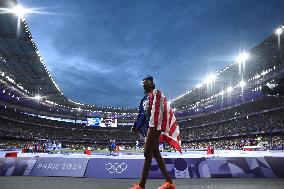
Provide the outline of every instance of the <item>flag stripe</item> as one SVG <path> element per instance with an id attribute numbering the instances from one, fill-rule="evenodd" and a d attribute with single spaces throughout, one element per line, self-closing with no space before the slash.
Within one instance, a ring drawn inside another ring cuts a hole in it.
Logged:
<path id="1" fill-rule="evenodd" d="M 160 138 L 160 142 L 166 142 L 171 145 L 171 146 L 175 148 L 181 153 L 182 153 L 180 143 L 169 137 L 165 135 L 161 135 Z"/>
<path id="2" fill-rule="evenodd" d="M 164 132 L 166 128 L 168 119 L 167 120 L 168 116 L 168 110 L 166 98 L 164 98 L 164 105 L 163 103 L 164 107 L 164 112 L 162 124 L 161 129 L 162 132 Z"/>
<path id="3" fill-rule="evenodd" d="M 165 98 L 163 94 L 160 92 L 161 96 L 159 106 L 160 107 L 159 110 L 158 123 L 157 130 L 161 130 L 163 120 L 164 116 L 163 118 L 164 110 L 165 110 L 164 107 L 164 102 Z"/>
<path id="4" fill-rule="evenodd" d="M 177 124 L 178 123 L 174 122 L 171 127 L 170 130 L 169 134 L 171 137 L 174 132 L 174 130 L 175 132 L 177 128 Z"/>
<path id="5" fill-rule="evenodd" d="M 158 125 L 160 110 L 160 106 L 161 92 L 158 90 L 154 98 L 155 107 L 154 118 L 154 125 L 157 129 Z"/>
<path id="6" fill-rule="evenodd" d="M 168 130 L 171 126 L 171 125 L 173 114 L 172 110 L 170 108 L 169 115 L 169 119 L 168 126 Z"/>
<path id="7" fill-rule="evenodd" d="M 155 106 L 152 104 L 156 103 L 154 102 L 155 98 L 154 94 L 152 91 L 149 95 L 149 111 L 151 114 L 151 116 L 149 122 L 149 127 L 154 127 L 154 117 L 153 115 L 155 111 Z"/>
<path id="8" fill-rule="evenodd" d="M 167 104 L 167 120 L 165 132 L 169 132 L 170 122 L 171 121 L 170 118 L 170 111 L 171 109 L 169 104 Z"/>
<path id="9" fill-rule="evenodd" d="M 150 116 L 149 127 L 154 127 L 158 130 L 162 131 L 160 138 L 161 141 L 165 141 L 166 142 L 170 145 L 175 148 L 180 152 L 181 152 L 180 142 L 179 133 L 180 135 L 179 127 L 176 121 L 176 119 L 172 110 L 165 97 L 161 91 L 154 89 L 149 95 L 149 105 L 151 114 Z"/>

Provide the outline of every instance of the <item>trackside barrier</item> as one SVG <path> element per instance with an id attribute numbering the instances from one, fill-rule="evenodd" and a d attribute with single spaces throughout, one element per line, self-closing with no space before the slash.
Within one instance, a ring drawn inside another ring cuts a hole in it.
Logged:
<path id="1" fill-rule="evenodd" d="M 205 158 L 164 158 L 164 161 L 166 165 L 166 167 L 169 173 L 172 178 L 209 178 L 211 177 L 208 166 L 206 164 Z M 152 163 L 149 175 L 150 178 L 164 178 L 156 162 L 157 161 L 152 161 Z"/>
<path id="2" fill-rule="evenodd" d="M 29 176 L 31 171 L 35 164 L 37 160 L 36 158 L 32 157 L 27 157 L 15 158 L 9 157 L 7 158 L 0 158 L 0 176 Z"/>
<path id="3" fill-rule="evenodd" d="M 85 177 L 94 178 L 140 178 L 141 174 L 141 171 L 143 167 L 144 160 L 142 159 L 123 159 L 103 158 L 91 158 L 89 161 L 87 169 L 85 175 Z"/>
<path id="4" fill-rule="evenodd" d="M 43 157 L 38 159 L 31 172 L 30 176 L 59 176 L 80 177 L 84 177 L 84 175 L 89 159 L 87 158 L 67 158 L 57 157 L 53 158 L 47 157 Z"/>
<path id="5" fill-rule="evenodd" d="M 73 158 L 51 157 L 27 158 L 21 157 L 13 158 L 9 157 L 7 158 L 0 158 L 0 176 L 60 176 L 77 177 L 100 178 L 140 178 L 143 166 L 144 159 L 125 159 L 110 157 L 112 158 Z M 167 168 L 172 178 L 186 178 L 190 179 L 203 178 L 236 178 L 240 177 L 255 178 L 284 178 L 284 157 L 213 157 L 207 158 L 165 158 L 164 160 Z M 149 178 L 164 178 L 155 160 L 153 159 L 149 174 Z"/>
<path id="6" fill-rule="evenodd" d="M 214 157 L 206 159 L 206 163 L 209 168 L 212 179 L 213 178 L 266 178 L 270 178 L 277 177 L 273 170 L 269 164 L 269 162 L 263 157 Z M 284 158 L 281 159 L 284 160 Z"/>
<path id="7" fill-rule="evenodd" d="M 144 159 L 121 159 L 105 158 L 103 159 L 90 159 L 86 172 L 85 177 L 94 178 L 140 178 L 144 162 Z M 184 159 L 180 158 L 176 159 L 166 158 L 164 160 L 168 171 L 172 178 L 206 178 L 211 177 L 207 166 L 205 163 L 205 158 L 200 158 Z M 149 174 L 149 178 L 163 178 L 163 176 L 154 158 L 153 159 Z M 198 172 L 199 166 L 203 170 L 202 172 Z"/>

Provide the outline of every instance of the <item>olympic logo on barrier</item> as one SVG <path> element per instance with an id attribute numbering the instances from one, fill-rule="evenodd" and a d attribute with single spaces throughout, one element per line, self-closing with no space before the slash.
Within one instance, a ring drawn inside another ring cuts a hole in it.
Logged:
<path id="1" fill-rule="evenodd" d="M 107 163 L 106 165 L 106 169 L 107 171 L 108 169 L 109 173 L 116 173 L 120 174 L 125 170 L 127 169 L 127 165 L 125 163 L 121 163 L 120 165 L 120 163 L 116 163 L 112 164 L 113 163 Z"/>

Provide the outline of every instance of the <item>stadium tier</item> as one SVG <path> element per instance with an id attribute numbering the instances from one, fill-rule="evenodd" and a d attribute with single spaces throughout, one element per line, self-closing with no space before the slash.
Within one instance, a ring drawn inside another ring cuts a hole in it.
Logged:
<path id="1" fill-rule="evenodd" d="M 0 29 L 0 59 L 1 63 L 0 65 L 1 83 L 7 85 L 16 91 L 21 93 L 24 97 L 36 97 L 40 98 L 42 96 L 46 97 L 44 102 L 60 107 L 58 108 L 75 109 L 81 108 L 86 110 L 99 112 L 102 111 L 107 112 L 124 113 L 136 111 L 135 109 L 129 108 L 102 107 L 98 106 L 79 103 L 65 97 L 58 87 L 47 69 L 31 34 L 25 19 L 5 10 L 1 10 Z M 16 1 L 6 0 L 2 0 L 0 6 L 10 9 L 16 5 Z"/>
<path id="2" fill-rule="evenodd" d="M 56 84 L 46 67 L 30 31 L 25 19 L 10 13 L 0 13 L 0 134 L 2 143 L 14 141 L 26 143 L 30 141 L 55 140 L 74 145 L 79 144 L 106 144 L 109 140 L 114 139 L 119 143 L 131 144 L 138 140 L 138 136 L 130 135 L 128 126 L 132 126 L 139 110 L 131 108 L 119 108 L 82 104 L 74 101 L 65 96 Z M 172 101 L 170 106 L 174 109 L 181 131 L 181 138 L 184 146 L 193 147 L 211 144 L 217 146 L 226 143 L 223 148 L 233 145 L 238 146 L 245 140 L 260 137 L 272 140 L 272 138 L 283 141 L 284 127 L 284 101 L 283 97 L 284 59 L 284 37 L 273 34 L 258 45 L 223 69 L 216 74 L 209 77 L 202 83 Z M 16 1 L 2 0 L 0 6 L 10 8 L 16 5 Z M 95 125 L 104 120 L 105 128 L 85 126 L 91 122 Z M 115 128 L 107 127 L 110 120 L 116 127 Z"/>
<path id="3" fill-rule="evenodd" d="M 284 78 L 284 61 L 283 63 L 284 53 L 283 49 L 284 37 L 281 38 L 279 43 L 277 34 L 273 34 L 251 50 L 242 56 L 247 56 L 246 60 L 237 60 L 216 74 L 209 77 L 201 84 L 182 95 L 172 101 L 171 106 L 177 109 L 177 112 L 182 112 L 185 110 L 192 110 L 196 111 L 210 109 L 215 105 L 221 104 L 225 106 L 236 102 L 237 101 L 244 102 L 258 97 L 263 94 L 261 89 L 267 84 L 268 80 L 274 80 L 276 79 L 282 82 L 280 78 Z M 283 84 L 281 84 L 282 90 L 283 88 Z"/>

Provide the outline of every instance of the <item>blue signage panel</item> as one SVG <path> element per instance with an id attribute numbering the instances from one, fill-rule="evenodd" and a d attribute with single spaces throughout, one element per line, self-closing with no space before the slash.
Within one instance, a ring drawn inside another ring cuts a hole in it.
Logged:
<path id="1" fill-rule="evenodd" d="M 37 162 L 31 172 L 30 176 L 61 176 L 80 177 L 84 177 L 84 173 L 87 166 L 88 162 L 89 159 L 85 158 L 59 158 L 61 157 L 48 158 L 44 157 L 46 158 L 39 158 Z"/>
<path id="2" fill-rule="evenodd" d="M 270 157 L 266 156 L 268 157 L 264 157 L 267 162 L 271 168 L 276 177 L 280 178 L 284 178 L 284 158 L 282 157 Z"/>
<path id="3" fill-rule="evenodd" d="M 267 162 L 263 157 L 214 157 L 206 160 L 206 162 L 208 165 L 212 177 L 216 178 L 221 177 L 229 177 L 236 178 L 240 177 L 251 178 L 262 178 L 275 177 L 275 175 L 272 170 L 270 166 Z"/>
<path id="4" fill-rule="evenodd" d="M 96 178 L 141 178 L 142 171 L 143 169 L 144 159 L 96 159 L 94 158 L 89 160 L 88 166 L 86 172 L 85 177 Z M 210 178 L 211 176 L 208 167 L 206 163 L 205 158 L 196 158 L 190 159 L 176 158 L 178 159 L 170 158 L 165 158 L 164 160 L 167 169 L 169 173 L 172 178 Z M 153 159 L 150 169 L 149 178 L 165 178 L 161 171 L 155 159 Z"/>
<path id="5" fill-rule="evenodd" d="M 36 158 L 30 157 L 20 157 L 18 158 L 0 158 L 0 176 L 28 176 L 37 160 Z"/>
<path id="6" fill-rule="evenodd" d="M 248 164 L 249 168 L 249 172 L 251 172 L 255 178 L 272 178 L 276 177 L 276 176 L 268 162 L 264 157 L 245 157 L 246 163 Z M 280 163 L 278 166 L 284 165 Z M 282 163 L 284 159 L 282 157 Z M 243 168 L 240 166 L 239 166 L 239 167 Z M 236 177 L 235 175 L 234 177 Z"/>
<path id="7" fill-rule="evenodd" d="M 164 158 L 164 161 L 167 169 L 169 173 L 172 178 L 210 178 L 211 176 L 208 166 L 205 162 L 205 158 Z M 162 174 L 160 169 L 155 160 L 156 159 L 153 159 L 149 174 L 149 178 L 164 178 L 164 175 Z"/>
<path id="8" fill-rule="evenodd" d="M 0 176 L 60 176 L 83 177 L 95 178 L 141 178 L 144 161 L 144 159 L 129 159 L 95 158 L 69 158 L 55 157 L 51 158 L 45 157 L 41 158 L 27 157 L 9 158 L 0 158 Z M 278 177 L 283 178 L 284 176 L 283 157 L 212 157 L 210 158 L 165 158 L 164 160 L 168 171 L 172 178 L 190 178 L 243 177 L 251 177 L 259 178 Z M 154 158 L 150 167 L 149 178 L 164 178 Z"/>
<path id="9" fill-rule="evenodd" d="M 91 160 L 90 158 L 88 165 L 85 175 L 85 177 L 94 178 L 140 178 L 141 176 L 142 171 L 144 162 L 144 159 L 110 159 L 106 158 L 102 159 L 101 158 L 97 159 L 96 158 L 92 158 Z"/>

